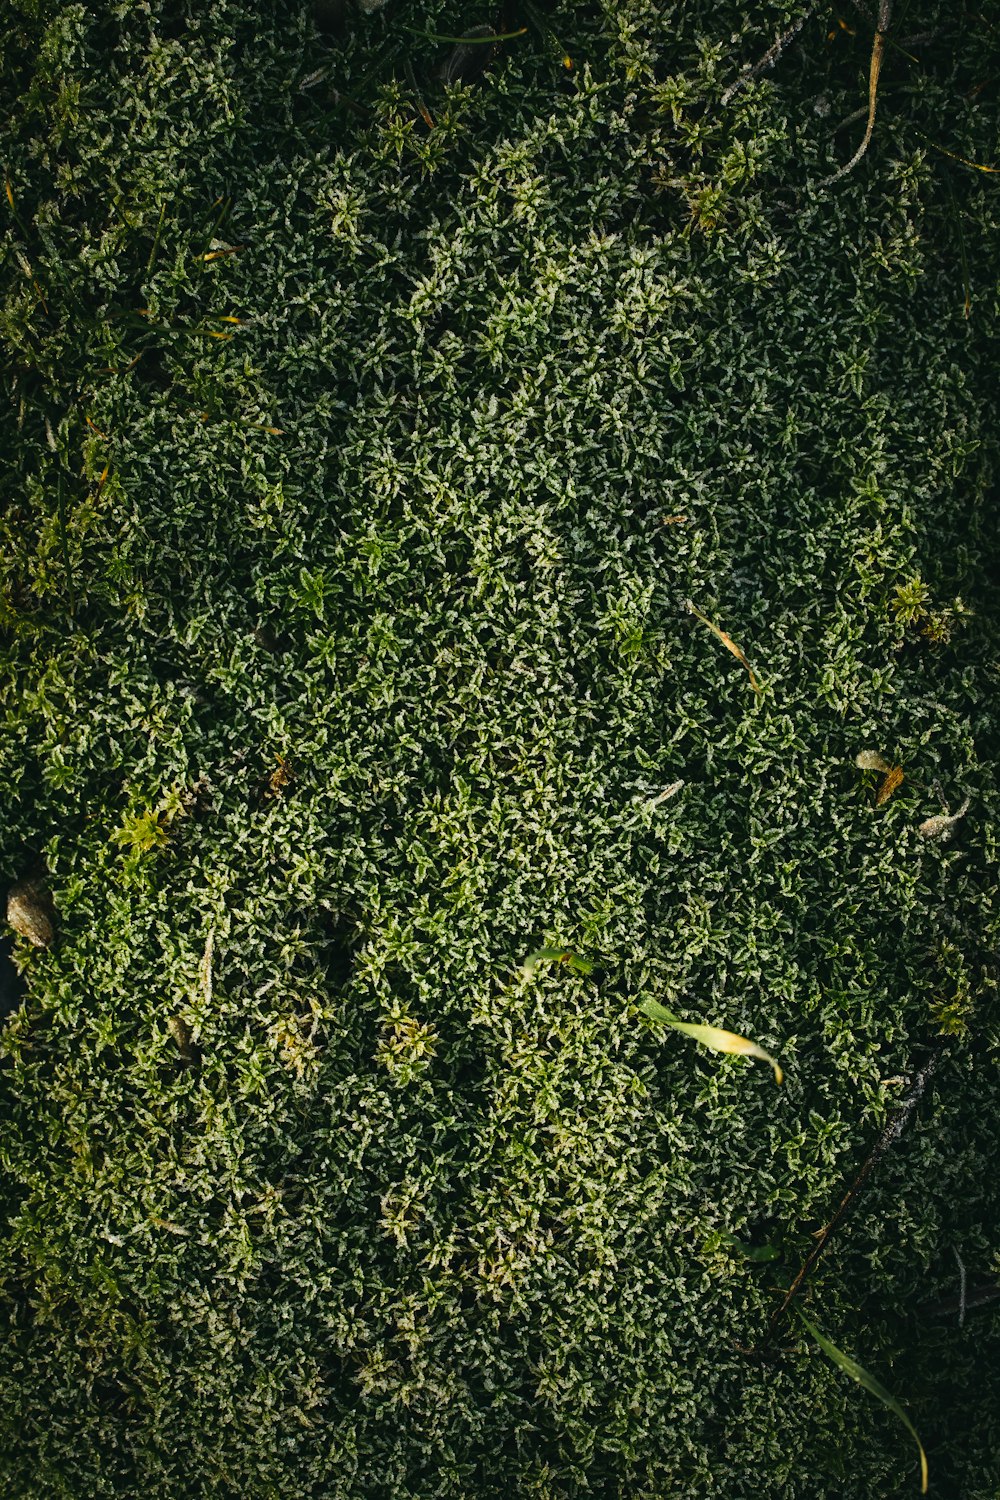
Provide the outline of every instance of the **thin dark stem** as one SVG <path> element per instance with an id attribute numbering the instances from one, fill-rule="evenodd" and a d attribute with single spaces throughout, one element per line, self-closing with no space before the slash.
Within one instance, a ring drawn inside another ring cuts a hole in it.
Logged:
<path id="1" fill-rule="evenodd" d="M 57 512 L 62 556 L 65 570 L 69 602 L 69 614 L 72 619 L 75 612 L 75 596 L 68 544 L 64 496 L 62 477 L 61 473 L 57 473 Z"/>
<path id="2" fill-rule="evenodd" d="M 963 1311 L 991 1304 L 1000 1299 L 1000 1285 L 986 1284 L 966 1291 L 963 1297 L 961 1287 L 959 1295 L 939 1300 L 920 1309 L 922 1316 L 930 1318 L 950 1317 L 957 1312 L 961 1315 Z"/>
<path id="3" fill-rule="evenodd" d="M 755 77 L 773 65 L 818 8 L 819 0 L 812 0 L 801 16 L 783 33 L 779 36 L 765 54 L 755 63 L 747 65 L 722 95 L 721 102 L 723 106 Z"/>
<path id="4" fill-rule="evenodd" d="M 959 1327 L 961 1328 L 964 1324 L 967 1302 L 966 1271 L 964 1263 L 957 1247 L 952 1247 L 959 1270 L 960 1283 L 959 1292 Z"/>
<path id="5" fill-rule="evenodd" d="M 963 279 L 964 313 L 967 320 L 971 313 L 971 278 L 968 258 L 960 211 L 957 204 L 953 187 L 948 173 L 945 179 L 952 210 L 952 216 L 957 230 Z"/>
<path id="6" fill-rule="evenodd" d="M 867 1180 L 886 1152 L 898 1141 L 923 1094 L 938 1064 L 939 1054 L 934 1053 L 916 1075 L 908 1092 L 900 1102 L 828 1223 L 822 1231 L 814 1247 L 802 1265 L 771 1322 L 772 1331 L 791 1304 L 825 1250 L 836 1229 L 854 1205 Z"/>

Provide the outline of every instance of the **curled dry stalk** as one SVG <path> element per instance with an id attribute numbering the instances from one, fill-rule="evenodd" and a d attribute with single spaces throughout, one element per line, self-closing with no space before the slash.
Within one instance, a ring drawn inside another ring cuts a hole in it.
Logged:
<path id="1" fill-rule="evenodd" d="M 864 156 L 869 146 L 873 133 L 876 113 L 878 85 L 888 32 L 891 22 L 892 0 L 880 0 L 870 65 L 867 123 L 863 138 L 853 157 L 836 172 L 821 183 L 820 187 L 830 186 L 851 172 Z"/>

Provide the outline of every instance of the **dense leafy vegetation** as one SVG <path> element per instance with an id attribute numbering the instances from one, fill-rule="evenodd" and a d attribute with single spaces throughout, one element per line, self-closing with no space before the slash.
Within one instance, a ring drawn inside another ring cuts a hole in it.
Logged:
<path id="1" fill-rule="evenodd" d="M 912 1125 L 882 1160 L 801 1295 L 810 1318 L 902 1402 L 928 1451 L 932 1492 L 995 1500 L 1000 1452 L 1000 1332 L 995 1303 L 939 1319 L 962 1260 L 973 1288 L 1000 1272 L 997 950 L 997 259 L 1000 36 L 995 20 L 918 0 L 897 6 L 871 146 L 853 172 L 824 188 L 863 133 L 873 29 L 861 10 L 817 7 L 771 68 L 730 87 L 807 6 L 631 0 L 518 8 L 400 0 L 317 27 L 303 3 L 9 0 L 0 19 L 7 216 L 0 316 L 7 348 L 0 597 L 0 878 L 44 878 L 55 902 L 58 942 L 14 947 L 26 990 L 10 999 L 0 1039 L 0 1469 L 8 1496 L 330 1497 L 882 1497 L 918 1491 L 916 1450 L 894 1416 L 846 1380 L 794 1318 L 771 1315 L 912 1075 L 934 1047 L 943 1054 Z M 731 1029 L 781 1058 L 784 1085 L 752 1060 L 710 1052 L 645 1017 L 644 998 L 685 1022 Z M 517 32 L 476 76 L 440 82 L 453 37 L 484 23 Z M 888 797 L 858 753 L 904 773 Z M 919 827 L 969 799 L 964 817 L 931 837 Z M 589 960 L 521 966 L 544 947 Z"/>

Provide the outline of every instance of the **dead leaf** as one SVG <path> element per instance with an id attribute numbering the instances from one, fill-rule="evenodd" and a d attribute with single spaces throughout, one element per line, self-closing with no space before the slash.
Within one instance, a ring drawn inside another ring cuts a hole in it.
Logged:
<path id="1" fill-rule="evenodd" d="M 282 791 L 294 778 L 294 773 L 288 760 L 284 755 L 278 753 L 276 757 L 277 764 L 275 768 L 270 774 L 268 781 L 269 794 L 276 797 L 280 795 Z"/>
<path id="2" fill-rule="evenodd" d="M 890 768 L 885 776 L 876 796 L 876 806 L 881 806 L 890 798 L 904 780 L 904 773 L 902 767 L 897 765 Z"/>
<path id="3" fill-rule="evenodd" d="M 892 769 L 891 765 L 877 752 L 869 750 L 858 752 L 855 764 L 861 769 L 877 771 L 887 773 Z"/>
<path id="4" fill-rule="evenodd" d="M 939 815 L 930 817 L 920 824 L 918 828 L 919 835 L 925 838 L 945 838 L 949 836 L 953 826 L 967 814 L 970 799 L 966 798 L 959 810 L 954 815 Z"/>
<path id="5" fill-rule="evenodd" d="M 45 948 L 51 947 L 55 943 L 54 909 L 50 895 L 36 882 L 28 880 L 19 883 L 10 889 L 7 902 L 7 921 L 16 932 L 27 939 L 35 946 Z"/>
<path id="6" fill-rule="evenodd" d="M 761 689 L 754 672 L 744 652 L 732 639 L 727 633 L 714 623 L 697 608 L 692 601 L 688 600 L 687 605 L 690 610 L 742 664 L 749 674 L 751 685 L 755 693 L 760 697 Z"/>

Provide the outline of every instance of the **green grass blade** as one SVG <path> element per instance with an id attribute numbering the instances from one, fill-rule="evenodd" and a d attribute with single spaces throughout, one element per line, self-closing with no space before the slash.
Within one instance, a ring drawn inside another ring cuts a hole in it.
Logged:
<path id="1" fill-rule="evenodd" d="M 747 1055 L 766 1061 L 772 1066 L 777 1084 L 783 1083 L 783 1071 L 775 1058 L 756 1043 L 735 1033 L 717 1027 L 682 1022 L 663 1006 L 650 998 L 637 1002 L 638 1008 L 651 1019 L 666 1025 L 689 1036 L 713 1050 L 734 1054 Z"/>
<path id="2" fill-rule="evenodd" d="M 848 1375 L 875 1396 L 893 1412 L 905 1426 L 913 1438 L 919 1451 L 921 1468 L 921 1493 L 926 1493 L 928 1488 L 928 1467 L 926 1455 L 916 1430 L 901 1405 L 881 1383 L 858 1363 L 836 1346 L 815 1327 L 800 1309 L 796 1308 L 799 1318 L 830 1360 Z"/>
<path id="3" fill-rule="evenodd" d="M 582 974 L 592 974 L 594 966 L 591 962 L 568 950 L 557 948 L 542 948 L 530 954 L 521 964 L 521 975 L 526 978 L 531 977 L 542 963 L 548 961 L 559 962 Z"/>
<path id="4" fill-rule="evenodd" d="M 503 33 L 492 32 L 482 35 L 455 35 L 434 33 L 403 23 L 397 23 L 402 30 L 423 40 L 435 43 L 486 44 L 518 38 L 526 33 L 527 27 Z"/>

